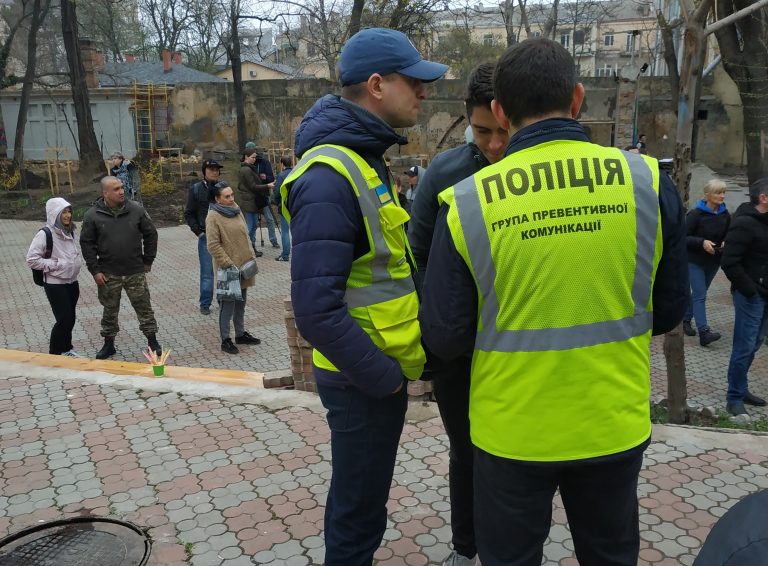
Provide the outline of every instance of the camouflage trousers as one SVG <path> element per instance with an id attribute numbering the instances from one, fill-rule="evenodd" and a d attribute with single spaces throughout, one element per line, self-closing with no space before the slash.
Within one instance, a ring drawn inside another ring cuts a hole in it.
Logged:
<path id="1" fill-rule="evenodd" d="M 105 285 L 98 287 L 98 298 L 104 310 L 101 322 L 101 336 L 113 338 L 119 331 L 118 317 L 122 291 L 124 289 L 132 306 L 136 312 L 139 322 L 139 327 L 142 333 L 147 336 L 156 334 L 158 329 L 151 303 L 149 290 L 144 273 L 122 276 L 106 274 L 107 280 Z"/>

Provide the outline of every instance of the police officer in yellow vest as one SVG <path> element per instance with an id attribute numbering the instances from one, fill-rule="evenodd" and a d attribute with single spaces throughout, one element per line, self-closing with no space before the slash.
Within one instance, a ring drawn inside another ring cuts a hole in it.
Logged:
<path id="1" fill-rule="evenodd" d="M 558 487 L 566 510 L 577 557 L 581 565 L 636 565 L 639 549 L 637 478 L 652 429 L 649 414 L 651 334 L 666 332 L 680 322 L 685 308 L 687 281 L 683 208 L 674 186 L 654 159 L 592 144 L 576 119 L 585 96 L 571 56 L 558 42 L 535 38 L 511 47 L 498 61 L 494 75 L 494 115 L 512 134 L 505 158 L 439 194 L 442 205 L 437 222 L 423 289 L 421 321 L 425 344 L 437 355 L 448 360 L 473 351 L 470 392 L 471 437 L 475 448 L 475 527 L 478 551 L 483 566 L 539 566 L 550 527 L 553 497 Z"/>
<path id="2" fill-rule="evenodd" d="M 318 100 L 305 116 L 296 134 L 296 153 L 301 158 L 280 189 L 293 240 L 292 277 L 292 301 L 298 330 L 313 347 L 313 368 L 321 401 L 328 411 L 327 418 L 331 431 L 332 475 L 325 512 L 325 566 L 369 566 L 383 537 L 387 518 L 386 505 L 407 404 L 406 379 L 419 379 L 425 362 L 417 317 L 418 303 L 411 272 L 414 262 L 402 227 L 409 217 L 399 204 L 383 154 L 391 146 L 408 142 L 393 129 L 414 126 L 427 83 L 442 77 L 448 67 L 424 60 L 405 35 L 393 30 L 374 28 L 359 32 L 346 43 L 340 55 L 341 96 L 329 95 Z"/>

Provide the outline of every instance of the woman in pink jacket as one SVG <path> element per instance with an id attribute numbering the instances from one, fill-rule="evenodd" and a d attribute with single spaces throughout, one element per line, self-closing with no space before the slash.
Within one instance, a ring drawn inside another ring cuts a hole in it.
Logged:
<path id="1" fill-rule="evenodd" d="M 82 256 L 76 244 L 75 227 L 72 217 L 72 207 L 64 198 L 54 197 L 46 202 L 47 227 L 51 230 L 53 244 L 50 258 L 46 258 L 46 235 L 44 230 L 39 230 L 33 239 L 27 254 L 26 261 L 30 268 L 44 271 L 44 289 L 56 321 L 51 332 L 49 350 L 50 354 L 80 357 L 72 348 L 72 332 L 76 318 L 76 307 L 79 297 L 79 285 L 77 280 L 82 261 Z"/>

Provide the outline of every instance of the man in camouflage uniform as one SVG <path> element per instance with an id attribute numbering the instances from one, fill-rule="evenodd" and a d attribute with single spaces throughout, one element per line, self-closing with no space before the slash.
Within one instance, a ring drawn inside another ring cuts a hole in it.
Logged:
<path id="1" fill-rule="evenodd" d="M 114 339 L 119 330 L 118 317 L 121 294 L 124 289 L 138 317 L 140 330 L 146 335 L 149 346 L 159 355 L 162 351 L 156 337 L 157 325 L 152 307 L 145 274 L 149 272 L 156 255 L 158 238 L 157 231 L 145 210 L 137 203 L 126 199 L 122 181 L 114 176 L 107 176 L 101 180 L 102 196 L 84 216 L 80 239 L 82 253 L 88 269 L 92 274 L 98 287 L 98 298 L 104 309 L 101 323 L 104 345 L 96 355 L 96 359 L 105 359 L 115 354 Z"/>

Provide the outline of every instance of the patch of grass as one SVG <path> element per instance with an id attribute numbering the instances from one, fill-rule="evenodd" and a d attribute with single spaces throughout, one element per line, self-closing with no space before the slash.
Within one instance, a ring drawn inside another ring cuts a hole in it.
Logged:
<path id="1" fill-rule="evenodd" d="M 714 417 L 691 411 L 685 424 L 693 426 L 743 430 L 748 431 L 768 432 L 768 418 L 762 416 L 758 417 L 753 417 L 749 423 L 744 423 L 734 422 L 729 414 L 723 411 L 717 411 Z M 668 424 L 668 412 L 665 406 L 658 404 L 652 404 L 650 408 L 651 421 L 655 424 Z"/>
<path id="2" fill-rule="evenodd" d="M 193 554 L 194 544 L 188 542 L 184 544 L 184 550 L 187 557 L 187 559 L 191 559 Z"/>
<path id="3" fill-rule="evenodd" d="M 78 221 L 82 221 L 83 218 L 88 209 L 88 207 L 77 207 L 73 208 L 73 220 Z"/>

